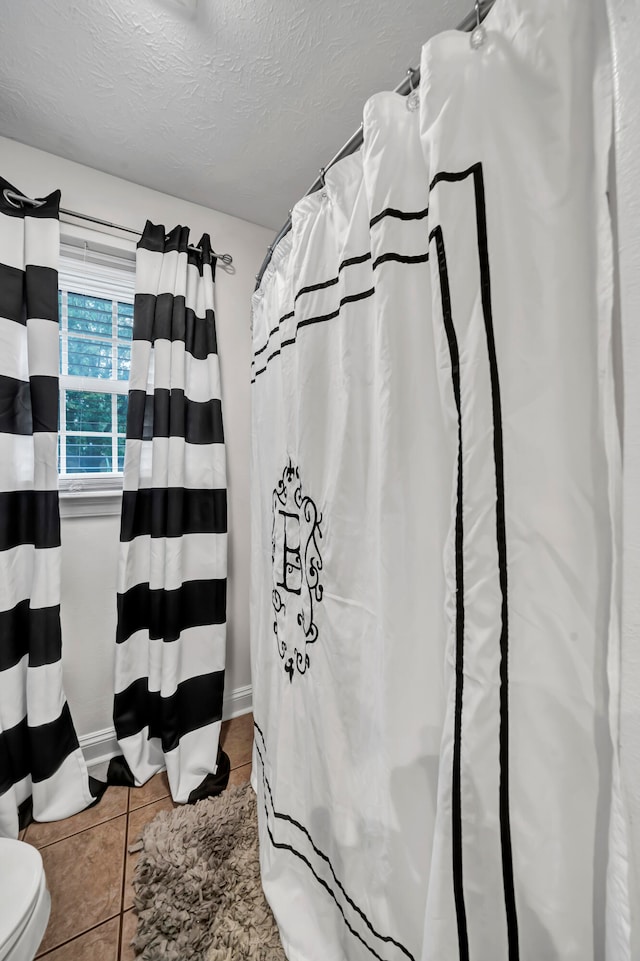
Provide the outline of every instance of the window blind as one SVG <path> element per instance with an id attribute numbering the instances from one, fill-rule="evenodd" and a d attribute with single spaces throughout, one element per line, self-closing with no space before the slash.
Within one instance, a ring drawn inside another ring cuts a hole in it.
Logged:
<path id="1" fill-rule="evenodd" d="M 62 244 L 59 269 L 60 378 L 59 469 L 61 489 L 72 490 L 112 489 L 121 487 L 125 444 L 127 397 L 133 322 L 133 308 L 135 289 L 135 262 L 127 258 Z"/>

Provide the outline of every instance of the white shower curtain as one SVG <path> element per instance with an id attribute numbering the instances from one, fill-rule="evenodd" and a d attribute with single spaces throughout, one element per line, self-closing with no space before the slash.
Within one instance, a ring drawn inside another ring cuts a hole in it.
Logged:
<path id="1" fill-rule="evenodd" d="M 629 959 L 624 824 L 617 769 L 617 494 L 620 467 L 613 401 L 610 344 L 612 277 L 606 186 L 611 117 L 610 68 L 603 4 L 593 0 L 498 0 L 486 21 L 487 43 L 474 51 L 466 34 L 449 31 L 424 46 L 419 112 L 396 94 L 378 94 L 364 108 L 364 149 L 328 171 L 325 188 L 296 205 L 291 232 L 278 246 L 253 303 L 252 558 L 252 648 L 255 722 L 254 786 L 258 790 L 262 879 L 290 961 L 593 961 Z"/>

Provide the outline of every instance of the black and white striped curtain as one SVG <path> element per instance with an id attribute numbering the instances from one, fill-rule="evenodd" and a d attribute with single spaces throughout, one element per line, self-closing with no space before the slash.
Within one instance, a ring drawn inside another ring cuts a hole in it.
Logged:
<path id="1" fill-rule="evenodd" d="M 137 250 L 136 283 L 120 545 L 114 715 L 117 737 L 125 759 L 112 760 L 108 780 L 140 785 L 166 766 L 173 800 L 186 803 L 223 789 L 228 776 L 228 760 L 218 747 L 224 684 L 226 625 L 226 471 L 214 305 L 214 274 L 209 236 L 202 236 L 199 254 L 189 247 L 189 228 L 177 226 L 166 236 L 164 227 L 147 223 Z"/>
<path id="2" fill-rule="evenodd" d="M 51 194 L 36 207 L 24 209 L 8 200 L 3 191 L 15 189 L 0 177 L 0 836 L 17 837 L 20 826 L 32 817 L 41 822 L 69 817 L 93 803 L 100 792 L 97 782 L 90 781 L 64 693 L 62 678 L 60 610 L 60 530 L 57 465 L 59 335 L 58 330 L 57 277 L 59 250 L 59 190 Z"/>

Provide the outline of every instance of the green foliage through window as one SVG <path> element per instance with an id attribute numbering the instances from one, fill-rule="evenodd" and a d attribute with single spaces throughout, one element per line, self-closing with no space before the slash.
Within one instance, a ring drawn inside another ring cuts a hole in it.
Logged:
<path id="1" fill-rule="evenodd" d="M 85 391 L 72 391 L 68 390 L 65 392 L 66 398 L 66 428 L 68 433 L 76 431 L 87 432 L 96 431 L 109 433 L 113 432 L 112 415 L 112 398 L 110 394 Z"/>
<path id="2" fill-rule="evenodd" d="M 61 375 L 60 410 L 59 470 L 60 474 L 93 474 L 123 472 L 128 394 L 122 390 L 129 377 L 133 323 L 133 304 L 94 297 L 79 292 L 60 290 L 58 298 L 61 334 L 60 343 L 60 371 Z"/>

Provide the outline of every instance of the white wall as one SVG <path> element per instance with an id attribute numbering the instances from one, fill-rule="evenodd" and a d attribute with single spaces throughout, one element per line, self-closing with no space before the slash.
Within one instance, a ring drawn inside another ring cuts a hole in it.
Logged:
<path id="1" fill-rule="evenodd" d="M 216 272 L 216 310 L 228 468 L 229 506 L 229 533 L 228 628 L 226 696 L 250 686 L 249 633 L 249 375 L 251 351 L 250 338 L 250 300 L 257 272 L 273 232 L 210 209 L 139 186 L 0 137 L 0 173 L 18 189 L 30 196 L 42 196 L 59 187 L 62 192 L 62 207 L 141 230 L 147 218 L 169 228 L 179 223 L 189 226 L 195 243 L 204 231 L 210 233 L 214 250 L 232 253 L 235 273 Z M 115 633 L 116 581 L 119 517 L 111 516 L 66 518 L 62 523 L 62 599 L 63 657 L 66 691 L 80 738 L 112 727 L 112 686 Z M 132 239 L 114 239 L 114 233 L 70 228 L 63 224 L 63 233 L 90 238 L 110 246 L 134 248 Z"/>
<path id="2" fill-rule="evenodd" d="M 636 0 L 608 0 L 614 50 L 615 98 L 616 213 L 619 256 L 619 286 L 622 327 L 622 358 L 624 393 L 623 438 L 624 451 L 622 661 L 621 728 L 621 758 L 631 826 L 632 906 L 634 913 L 633 961 L 640 961 L 640 256 L 640 59 L 638 55 L 638 38 L 640 34 L 640 6 Z"/>

